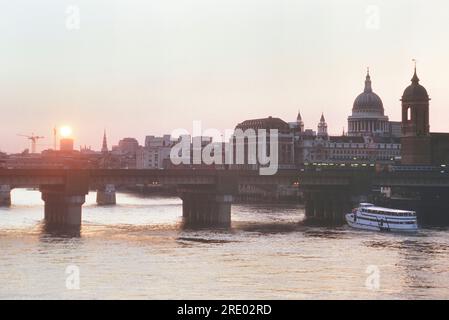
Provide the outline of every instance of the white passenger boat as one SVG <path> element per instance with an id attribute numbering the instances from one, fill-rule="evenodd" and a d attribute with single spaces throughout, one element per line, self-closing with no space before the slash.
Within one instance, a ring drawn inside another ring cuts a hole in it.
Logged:
<path id="1" fill-rule="evenodd" d="M 378 207 L 373 204 L 367 203 L 361 203 L 359 207 L 354 209 L 352 213 L 346 214 L 345 218 L 349 226 L 360 229 L 376 231 L 389 231 L 410 232 L 414 232 L 418 229 L 416 213 L 413 211 L 409 211 Z"/>

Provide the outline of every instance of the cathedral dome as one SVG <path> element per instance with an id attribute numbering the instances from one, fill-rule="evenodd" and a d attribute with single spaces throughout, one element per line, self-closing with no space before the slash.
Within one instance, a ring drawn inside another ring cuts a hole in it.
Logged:
<path id="1" fill-rule="evenodd" d="M 354 102 L 353 107 L 353 113 L 375 113 L 381 115 L 385 114 L 384 113 L 383 103 L 381 99 L 377 94 L 373 92 L 371 85 L 371 81 L 369 73 L 366 76 L 364 92 L 357 96 Z"/>
<path id="2" fill-rule="evenodd" d="M 388 134 L 390 130 L 390 125 L 388 117 L 384 113 L 384 109 L 382 100 L 377 94 L 372 91 L 371 80 L 368 69 L 366 77 L 364 91 L 355 99 L 352 110 L 352 114 L 348 118 L 348 136 L 383 136 Z"/>
<path id="3" fill-rule="evenodd" d="M 427 91 L 423 86 L 419 84 L 419 79 L 416 72 L 416 68 L 415 67 L 415 72 L 413 78 L 411 79 L 412 83 L 412 84 L 407 87 L 404 92 L 402 97 L 402 101 L 406 102 L 417 101 L 430 101 Z"/>

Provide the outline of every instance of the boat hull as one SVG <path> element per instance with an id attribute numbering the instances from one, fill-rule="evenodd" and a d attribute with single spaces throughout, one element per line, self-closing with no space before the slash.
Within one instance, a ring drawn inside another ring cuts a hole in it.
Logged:
<path id="1" fill-rule="evenodd" d="M 354 219 L 354 213 L 350 213 L 345 215 L 346 222 L 350 227 L 363 230 L 375 231 L 394 232 L 417 232 L 418 229 L 417 224 L 410 224 L 404 225 L 406 224 L 395 223 L 391 221 L 386 221 L 385 223 L 381 223 L 378 221 L 373 221 L 358 217 L 357 219 Z"/>

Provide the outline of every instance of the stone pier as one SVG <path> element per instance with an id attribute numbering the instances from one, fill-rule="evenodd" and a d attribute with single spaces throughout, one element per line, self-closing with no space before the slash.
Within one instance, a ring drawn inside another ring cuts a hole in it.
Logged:
<path id="1" fill-rule="evenodd" d="M 61 185 L 55 185 L 43 186 L 40 188 L 42 195 L 42 199 L 45 203 L 45 221 L 48 226 L 59 228 L 74 227 L 80 227 L 82 219 L 82 206 L 85 201 L 85 196 L 88 192 L 89 178 L 87 172 L 74 170 L 73 171 L 67 172 L 65 176 L 65 184 Z"/>
<path id="2" fill-rule="evenodd" d="M 188 186 L 184 185 L 181 189 L 177 189 L 183 202 L 183 221 L 186 226 L 199 227 L 231 227 L 231 208 L 234 196 L 238 191 L 237 177 L 232 173 L 225 171 L 217 174 L 215 185 L 196 185 Z"/>
<path id="3" fill-rule="evenodd" d="M 96 201 L 98 205 L 115 205 L 116 203 L 116 193 L 115 186 L 112 184 L 107 184 L 97 189 Z"/>
<path id="4" fill-rule="evenodd" d="M 0 185 L 0 206 L 5 206 L 7 207 L 11 205 L 11 189 L 9 185 Z"/>
<path id="5" fill-rule="evenodd" d="M 186 192 L 184 191 L 181 196 L 183 203 L 183 218 L 184 222 L 187 226 L 212 227 L 216 226 L 219 227 L 229 227 L 231 224 L 231 207 L 233 199 L 233 195 L 231 195 L 197 192 Z"/>
<path id="6" fill-rule="evenodd" d="M 42 199 L 45 203 L 45 220 L 48 225 L 64 227 L 74 227 L 81 226 L 82 214 L 82 206 L 85 201 L 85 195 L 69 195 L 58 192 L 42 192 Z"/>

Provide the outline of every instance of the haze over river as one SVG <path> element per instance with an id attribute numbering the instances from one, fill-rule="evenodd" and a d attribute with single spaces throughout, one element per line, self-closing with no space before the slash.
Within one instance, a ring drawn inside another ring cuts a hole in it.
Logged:
<path id="1" fill-rule="evenodd" d="M 355 231 L 346 226 L 334 228 L 304 226 L 304 209 L 299 205 L 235 204 L 232 208 L 232 228 L 228 230 L 185 230 L 182 226 L 182 204 L 180 198 L 162 197 L 141 197 L 131 194 L 117 193 L 117 206 L 100 207 L 95 204 L 95 192 L 90 192 L 83 207 L 83 225 L 79 236 L 65 236 L 46 232 L 43 223 L 43 204 L 38 191 L 19 189 L 12 191 L 13 205 L 9 208 L 0 208 L 0 299 L 116 299 L 312 299 L 316 298 L 331 299 L 379 298 L 408 299 L 449 298 L 449 229 L 421 229 L 417 235 L 408 235 Z M 72 276 L 74 268 L 79 271 L 79 289 L 67 289 L 67 278 Z"/>

